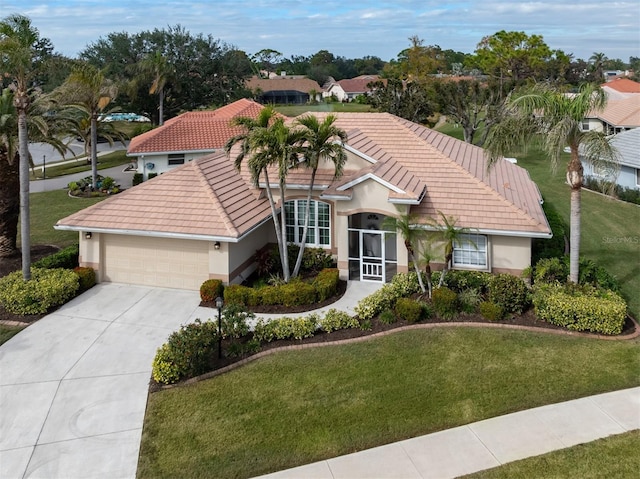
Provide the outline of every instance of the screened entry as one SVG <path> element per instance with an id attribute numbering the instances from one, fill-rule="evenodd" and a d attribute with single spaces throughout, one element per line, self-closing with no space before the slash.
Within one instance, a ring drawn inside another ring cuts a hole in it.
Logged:
<path id="1" fill-rule="evenodd" d="M 373 282 L 388 282 L 397 273 L 397 256 L 396 233 L 382 230 L 382 225 L 385 215 L 370 213 L 360 213 L 349 216 L 348 228 L 349 240 L 349 279 Z"/>

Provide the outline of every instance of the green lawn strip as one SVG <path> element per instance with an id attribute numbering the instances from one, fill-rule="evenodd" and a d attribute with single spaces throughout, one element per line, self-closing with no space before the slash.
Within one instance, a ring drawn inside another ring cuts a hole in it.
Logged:
<path id="1" fill-rule="evenodd" d="M 598 479 L 602 478 L 635 479 L 639 477 L 640 471 L 640 430 L 630 432 L 606 438 L 539 456 L 510 463 L 496 468 L 465 476 L 464 479 L 528 479 L 532 478 L 559 479 L 575 478 L 580 479 Z"/>
<path id="2" fill-rule="evenodd" d="M 9 326 L 0 324 L 0 345 L 4 343 L 10 339 L 15 335 L 21 331 L 25 327 L 17 326 Z"/>
<path id="3" fill-rule="evenodd" d="M 41 244 L 50 244 L 64 247 L 78 242 L 78 233 L 70 231 L 59 231 L 52 229 L 58 220 L 89 206 L 104 200 L 107 197 L 97 198 L 70 198 L 66 190 L 55 190 L 50 192 L 32 193 L 30 197 L 31 241 L 32 245 Z"/>
<path id="4" fill-rule="evenodd" d="M 471 328 L 458 329 L 413 330 L 362 343 L 275 354 L 228 374 L 190 386 L 152 394 L 149 399 L 143 435 L 138 474 L 139 478 L 180 477 L 249 477 L 320 460 L 516 411 L 640 384 L 640 361 L 637 341 L 606 341 L 523 332 Z"/>
<path id="5" fill-rule="evenodd" d="M 315 105 L 281 105 L 274 107 L 278 112 L 286 116 L 293 117 L 309 112 L 367 112 L 374 111 L 370 105 L 354 103 L 322 103 Z"/>
<path id="6" fill-rule="evenodd" d="M 46 171 L 46 178 L 52 178 L 77 173 L 87 171 L 89 176 L 91 169 L 91 164 L 87 162 L 85 157 L 76 160 L 72 163 L 60 164 L 53 166 L 47 166 Z M 119 150 L 108 154 L 98 157 L 98 168 L 99 170 L 127 164 L 131 163 L 132 159 L 126 156 L 126 150 Z M 39 168 L 31 179 L 39 178 L 43 178 L 43 171 Z"/>

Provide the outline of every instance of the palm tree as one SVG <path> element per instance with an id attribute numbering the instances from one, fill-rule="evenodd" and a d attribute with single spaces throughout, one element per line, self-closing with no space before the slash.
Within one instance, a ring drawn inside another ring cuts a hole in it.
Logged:
<path id="1" fill-rule="evenodd" d="M 438 214 L 442 220 L 442 224 L 436 221 L 430 221 L 431 226 L 437 230 L 444 244 L 444 258 L 445 262 L 438 286 L 440 287 L 443 285 L 446 274 L 452 267 L 454 247 L 456 243 L 460 242 L 462 236 L 467 234 L 470 232 L 470 228 L 456 227 L 457 219 L 452 217 L 448 217 L 439 211 Z"/>
<path id="2" fill-rule="evenodd" d="M 420 251 L 418 261 L 421 266 L 424 266 L 426 282 L 427 282 L 427 288 L 428 298 L 431 299 L 433 290 L 432 280 L 432 276 L 431 261 L 437 258 L 435 254 L 431 244 L 428 240 L 422 241 L 422 247 Z"/>
<path id="3" fill-rule="evenodd" d="M 17 116 L 13 101 L 13 95 L 9 89 L 4 89 L 0 98 L 0 258 L 13 256 L 17 254 L 17 229 L 20 207 L 19 155 L 17 149 Z"/>
<path id="4" fill-rule="evenodd" d="M 95 190 L 97 186 L 97 144 L 99 119 L 105 108 L 117 95 L 117 89 L 115 85 L 107 80 L 100 70 L 88 64 L 82 64 L 75 67 L 65 82 L 54 94 L 62 104 L 82 108 L 90 114 L 91 142 L 92 186 Z"/>
<path id="5" fill-rule="evenodd" d="M 589 59 L 589 61 L 591 64 L 591 68 L 596 78 L 596 82 L 600 83 L 604 81 L 604 71 L 605 65 L 608 61 L 607 57 L 604 53 L 600 52 L 594 52 Z"/>
<path id="6" fill-rule="evenodd" d="M 163 126 L 164 110 L 165 87 L 172 78 L 175 72 L 174 67 L 170 65 L 166 57 L 159 51 L 147 56 L 137 64 L 133 65 L 134 69 L 142 78 L 151 79 L 151 85 L 148 93 L 152 95 L 157 94 L 159 103 L 159 125 Z"/>
<path id="7" fill-rule="evenodd" d="M 567 95 L 558 90 L 542 86 L 536 86 L 513 96 L 509 101 L 510 110 L 505 119 L 492 130 L 485 146 L 489 154 L 489 164 L 492 165 L 504 156 L 526 146 L 531 140 L 540 140 L 544 149 L 551 160 L 552 169 L 555 169 L 562 156 L 564 148 L 568 145 L 570 150 L 570 159 L 567 166 L 566 179 L 571 191 L 570 236 L 570 281 L 578 283 L 581 225 L 581 190 L 583 183 L 583 167 L 581 158 L 592 164 L 617 165 L 617 154 L 604 133 L 592 130 L 582 131 L 581 122 L 589 112 L 602 109 L 606 104 L 606 96 L 602 89 L 595 85 L 582 85 L 577 94 Z"/>
<path id="8" fill-rule="evenodd" d="M 405 246 L 409 255 L 409 259 L 413 264 L 421 290 L 424 294 L 427 291 L 424 285 L 418 263 L 418 253 L 417 251 L 419 242 L 424 238 L 425 230 L 416 227 L 419 219 L 418 215 L 410 213 L 401 214 L 396 217 L 391 216 L 387 216 L 382 223 L 384 229 L 397 232 L 403 237 Z"/>
<path id="9" fill-rule="evenodd" d="M 38 30 L 32 27 L 30 19 L 24 16 L 15 14 L 4 18 L 0 23 L 0 70 L 11 79 L 10 87 L 14 94 L 13 102 L 18 118 L 17 125 L 18 137 L 21 229 L 22 268 L 24 281 L 31 279 L 31 256 L 29 196 L 29 161 L 27 115 L 31 100 L 30 95 L 31 80 L 35 73 L 34 68 L 34 47 L 39 40 Z"/>
<path id="10" fill-rule="evenodd" d="M 347 139 L 347 133 L 333 124 L 337 120 L 334 115 L 328 115 L 321 124 L 315 115 L 307 115 L 297 120 L 297 124 L 303 126 L 304 139 L 305 143 L 301 151 L 304 161 L 298 164 L 311 169 L 311 176 L 307 196 L 304 225 L 299 251 L 292 275 L 294 277 L 298 276 L 301 265 L 307 237 L 310 218 L 311 195 L 314 187 L 317 170 L 322 159 L 332 162 L 334 169 L 334 177 L 341 176 L 347 157 L 343 147 L 344 143 Z"/>

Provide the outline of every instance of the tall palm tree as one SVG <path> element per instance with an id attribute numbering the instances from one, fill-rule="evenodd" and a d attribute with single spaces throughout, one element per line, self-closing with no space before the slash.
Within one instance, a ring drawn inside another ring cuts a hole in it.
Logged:
<path id="1" fill-rule="evenodd" d="M 172 78 L 175 72 L 174 67 L 168 62 L 166 58 L 159 50 L 149 55 L 133 66 L 135 71 L 143 78 L 147 79 L 151 79 L 151 84 L 148 93 L 152 95 L 157 94 L 159 103 L 158 105 L 159 111 L 159 125 L 163 126 L 164 110 L 165 88 Z"/>
<path id="2" fill-rule="evenodd" d="M 438 286 L 442 287 L 447 272 L 451 270 L 452 266 L 454 248 L 456 243 L 460 242 L 463 235 L 468 234 L 471 230 L 467 228 L 457 226 L 457 219 L 452 217 L 448 217 L 440 211 L 437 211 L 442 221 L 442 222 L 431 220 L 427 221 L 438 233 L 441 239 L 444 243 L 444 267 L 441 274 Z"/>
<path id="3" fill-rule="evenodd" d="M 307 115 L 297 120 L 297 124 L 303 127 L 304 143 L 301 153 L 304 160 L 297 164 L 311 169 L 311 176 L 307 196 L 304 225 L 299 251 L 292 275 L 294 277 L 298 276 L 302 262 L 310 219 L 311 196 L 315 183 L 316 174 L 321 160 L 333 162 L 334 178 L 342 175 L 344 165 L 347 159 L 343 146 L 347 138 L 347 133 L 334 125 L 336 118 L 333 114 L 328 116 L 321 123 L 315 115 Z"/>
<path id="4" fill-rule="evenodd" d="M 605 54 L 601 52 L 594 52 L 589 59 L 590 64 L 596 78 L 596 82 L 601 83 L 604 81 L 604 69 L 606 64 L 609 60 Z"/>
<path id="5" fill-rule="evenodd" d="M 88 64 L 82 64 L 75 67 L 65 82 L 54 94 L 60 103 L 71 106 L 75 105 L 87 111 L 90 115 L 91 129 L 91 153 L 92 175 L 92 188 L 97 188 L 97 149 L 98 123 L 101 115 L 106 107 L 117 95 L 117 87 L 111 82 L 106 79 L 100 70 Z"/>
<path id="6" fill-rule="evenodd" d="M 526 146 L 529 142 L 537 140 L 542 142 L 542 146 L 551 160 L 552 169 L 555 169 L 562 156 L 564 148 L 568 145 L 570 150 L 570 159 L 567 165 L 566 179 L 571 191 L 570 236 L 570 281 L 577 283 L 579 275 L 579 259 L 581 228 L 581 190 L 583 183 L 583 160 L 594 164 L 617 165 L 617 155 L 605 133 L 592 130 L 582 131 L 581 122 L 589 112 L 602 109 L 606 104 L 606 95 L 599 86 L 587 84 L 582 86 L 577 94 L 568 95 L 558 90 L 543 86 L 536 86 L 513 96 L 509 101 L 510 110 L 504 120 L 495 127 L 490 134 L 485 145 L 489 155 L 489 164 L 492 165 L 504 156 Z"/>
<path id="7" fill-rule="evenodd" d="M 17 149 L 17 114 L 13 102 L 13 95 L 9 89 L 4 89 L 0 98 L 0 258 L 12 256 L 18 254 L 17 243 L 17 229 L 20 207 L 19 155 Z"/>
<path id="8" fill-rule="evenodd" d="M 13 103 L 18 115 L 18 142 L 19 164 L 20 202 L 21 234 L 22 264 L 23 278 L 28 281 L 31 277 L 31 256 L 29 196 L 29 161 L 27 115 L 30 104 L 30 95 L 31 80 L 35 74 L 34 61 L 34 48 L 39 39 L 38 31 L 31 24 L 30 19 L 24 16 L 15 14 L 4 18 L 0 22 L 0 70 L 9 77 L 11 82 L 10 87 L 14 93 Z"/>
<path id="9" fill-rule="evenodd" d="M 413 213 L 407 213 L 401 214 L 396 217 L 388 216 L 384 219 L 382 225 L 385 230 L 398 232 L 403 237 L 405 246 L 409 255 L 410 262 L 412 261 L 418 280 L 422 292 L 425 294 L 426 290 L 418 264 L 418 246 L 420 241 L 424 238 L 425 230 L 416 227 L 419 220 L 419 216 Z"/>

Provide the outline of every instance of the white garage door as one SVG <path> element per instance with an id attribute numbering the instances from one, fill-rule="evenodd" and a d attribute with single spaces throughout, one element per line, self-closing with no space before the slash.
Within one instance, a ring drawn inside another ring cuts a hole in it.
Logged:
<path id="1" fill-rule="evenodd" d="M 103 235 L 103 281 L 194 290 L 198 290 L 203 281 L 209 278 L 209 247 L 207 241 L 200 241 L 117 235 Z"/>

